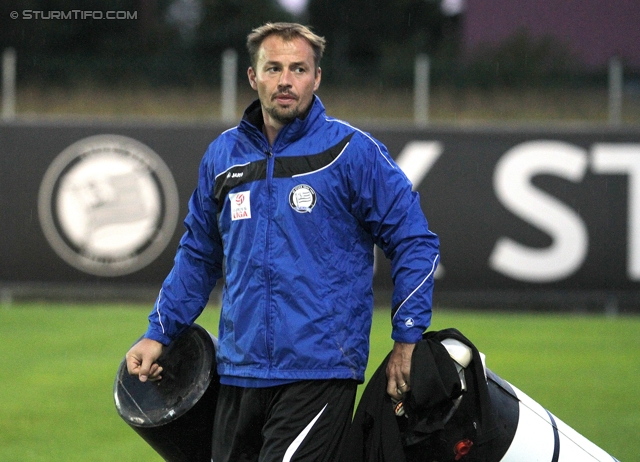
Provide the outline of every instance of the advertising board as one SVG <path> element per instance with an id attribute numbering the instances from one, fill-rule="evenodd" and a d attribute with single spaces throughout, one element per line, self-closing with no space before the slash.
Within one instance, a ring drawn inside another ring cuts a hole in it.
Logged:
<path id="1" fill-rule="evenodd" d="M 441 237 L 441 265 L 437 273 L 436 299 L 467 304 L 559 300 L 636 301 L 640 289 L 640 130 L 597 128 L 449 128 L 403 129 L 391 127 L 362 127 L 385 144 L 418 191 L 432 230 Z M 190 195 L 196 183 L 199 162 L 208 145 L 227 126 L 171 124 L 15 122 L 0 125 L 0 225 L 2 229 L 0 273 L 1 285 L 43 284 L 159 286 L 170 269 L 183 228 L 181 224 Z M 390 269 L 381 252 L 376 253 L 375 289 L 382 294 L 391 290 Z"/>

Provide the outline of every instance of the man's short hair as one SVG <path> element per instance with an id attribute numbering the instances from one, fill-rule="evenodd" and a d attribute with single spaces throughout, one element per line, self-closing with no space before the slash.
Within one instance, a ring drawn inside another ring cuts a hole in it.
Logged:
<path id="1" fill-rule="evenodd" d="M 252 67 L 256 68 L 258 56 L 258 51 L 262 43 L 268 36 L 275 35 L 282 38 L 284 40 L 289 41 L 298 38 L 303 38 L 309 43 L 313 50 L 314 54 L 314 63 L 317 70 L 324 51 L 326 42 L 324 38 L 313 33 L 309 27 L 294 23 L 278 22 L 276 23 L 267 23 L 253 30 L 247 37 L 247 48 L 249 52 Z"/>

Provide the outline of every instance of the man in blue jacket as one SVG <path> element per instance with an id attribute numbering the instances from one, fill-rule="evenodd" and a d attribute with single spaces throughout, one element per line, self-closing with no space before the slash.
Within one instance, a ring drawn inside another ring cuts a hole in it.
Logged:
<path id="1" fill-rule="evenodd" d="M 439 238 L 430 231 L 416 192 L 380 141 L 342 121 L 328 117 L 316 93 L 322 79 L 319 64 L 326 41 L 300 24 L 275 23 L 256 28 L 247 38 L 251 62 L 247 78 L 259 97 L 246 111 L 239 125 L 223 133 L 211 143 L 201 162 L 197 187 L 190 200 L 183 234 L 173 268 L 164 283 L 149 319 L 149 326 L 144 338 L 131 348 L 126 357 L 129 372 L 143 380 L 161 380 L 162 369 L 156 362 L 164 346 L 190 326 L 202 311 L 217 280 L 225 276 L 217 358 L 221 386 L 215 418 L 212 459 L 216 462 L 261 461 L 334 461 L 351 420 L 357 384 L 364 382 L 373 306 L 373 247 L 379 245 L 391 261 L 394 290 L 392 302 L 392 337 L 395 342 L 387 370 L 389 394 L 398 400 L 408 391 L 412 350 L 430 324 L 433 279 L 438 260 Z"/>

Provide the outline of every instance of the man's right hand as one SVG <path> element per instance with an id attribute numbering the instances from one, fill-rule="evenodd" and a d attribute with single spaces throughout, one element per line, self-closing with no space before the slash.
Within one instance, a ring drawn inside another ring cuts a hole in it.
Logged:
<path id="1" fill-rule="evenodd" d="M 161 373 L 163 369 L 156 362 L 162 353 L 163 345 L 155 340 L 144 338 L 132 346 L 126 355 L 126 363 L 129 374 L 134 375 L 138 375 L 141 382 L 152 381 L 156 381 L 161 379 Z"/>

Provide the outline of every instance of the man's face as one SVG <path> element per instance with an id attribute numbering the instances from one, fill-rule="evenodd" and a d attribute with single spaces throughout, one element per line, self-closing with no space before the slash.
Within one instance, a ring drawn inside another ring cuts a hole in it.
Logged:
<path id="1" fill-rule="evenodd" d="M 286 41 L 274 34 L 264 39 L 259 49 L 256 66 L 248 68 L 248 76 L 252 88 L 257 91 L 261 103 L 266 124 L 280 127 L 306 112 L 312 101 L 313 95 L 319 86 L 321 73 L 319 68 L 315 70 L 313 49 L 305 39 L 299 38 Z"/>

